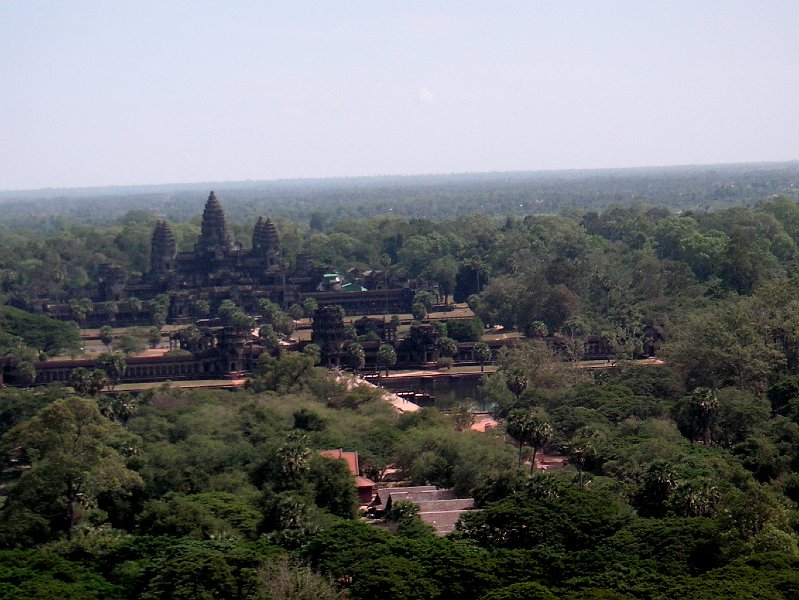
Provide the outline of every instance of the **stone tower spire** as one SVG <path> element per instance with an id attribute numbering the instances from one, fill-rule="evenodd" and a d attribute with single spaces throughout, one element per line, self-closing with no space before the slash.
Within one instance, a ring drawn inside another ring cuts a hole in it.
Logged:
<path id="1" fill-rule="evenodd" d="M 252 244 L 253 250 L 260 254 L 264 254 L 270 251 L 280 251 L 279 235 L 276 228 L 269 218 L 265 219 L 259 216 L 253 232 Z"/>
<path id="2" fill-rule="evenodd" d="M 198 250 L 212 252 L 218 249 L 225 251 L 229 249 L 231 245 L 231 238 L 226 223 L 224 212 L 214 192 L 212 190 L 204 208 L 201 226 L 201 234 L 197 244 Z"/>
<path id="3" fill-rule="evenodd" d="M 275 226 L 269 218 L 259 217 L 253 232 L 252 245 L 254 255 L 266 258 L 266 267 L 269 268 L 279 266 L 281 251 L 278 232 Z"/>
<path id="4" fill-rule="evenodd" d="M 151 244 L 151 273 L 157 276 L 162 275 L 174 268 L 174 261 L 177 254 L 177 248 L 175 239 L 170 227 L 165 221 L 159 220 L 156 224 L 153 233 Z"/>

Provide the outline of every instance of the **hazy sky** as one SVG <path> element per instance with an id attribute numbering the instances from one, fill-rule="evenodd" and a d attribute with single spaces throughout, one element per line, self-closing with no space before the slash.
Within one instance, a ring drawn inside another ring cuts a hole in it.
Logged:
<path id="1" fill-rule="evenodd" d="M 268 2 L 0 0 L 0 189 L 358 175 L 607 167 L 799 159 L 799 1 L 616 1 L 349 2 L 345 0 Z"/>

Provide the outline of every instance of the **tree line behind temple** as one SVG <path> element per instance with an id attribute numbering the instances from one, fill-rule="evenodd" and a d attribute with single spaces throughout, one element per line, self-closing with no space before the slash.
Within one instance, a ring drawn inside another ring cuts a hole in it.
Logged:
<path id="1" fill-rule="evenodd" d="M 537 172 L 509 172 L 408 176 L 354 177 L 333 179 L 233 182 L 16 191 L 0 191 L 0 201 L 3 205 L 0 222 L 11 227 L 37 229 L 58 224 L 63 219 L 103 226 L 124 216 L 133 206 L 176 222 L 187 222 L 195 216 L 196 206 L 208 189 L 221 190 L 223 196 L 231 201 L 230 216 L 238 222 L 251 222 L 261 213 L 303 222 L 314 211 L 336 221 L 391 214 L 403 218 L 443 219 L 458 215 L 488 212 L 503 218 L 507 215 L 554 214 L 573 209 L 602 211 L 611 206 L 644 202 L 678 211 L 693 210 L 715 210 L 736 206 L 752 205 L 760 199 L 784 194 L 796 199 L 799 187 L 799 163 L 790 162 Z"/>

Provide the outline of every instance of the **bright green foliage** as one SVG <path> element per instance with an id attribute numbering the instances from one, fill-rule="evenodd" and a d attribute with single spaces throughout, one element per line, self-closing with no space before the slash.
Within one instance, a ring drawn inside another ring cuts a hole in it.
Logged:
<path id="1" fill-rule="evenodd" d="M 194 312 L 198 315 L 202 317 L 206 317 L 210 312 L 210 305 L 208 301 L 203 299 L 200 299 L 194 302 Z"/>
<path id="2" fill-rule="evenodd" d="M 38 551 L 7 551 L 0 551 L 0 597 L 21 600 L 55 598 L 66 600 L 121 600 L 124 596 L 120 587 L 111 584 L 91 569 L 74 562 L 66 560 L 51 553 L 45 554 Z"/>
<path id="3" fill-rule="evenodd" d="M 252 329 L 255 325 L 255 320 L 238 307 L 233 301 L 226 299 L 221 304 L 217 312 L 223 324 L 248 329 Z"/>
<path id="4" fill-rule="evenodd" d="M 459 494 L 468 494 L 480 480 L 488 474 L 508 469 L 513 464 L 512 451 L 509 446 L 499 447 L 489 438 L 479 433 L 470 431 L 458 432 L 452 430 L 448 422 L 444 421 L 446 429 L 442 431 L 437 427 L 428 427 L 421 417 L 414 417 L 419 424 L 409 430 L 409 434 L 396 450 L 396 464 L 408 474 L 413 485 L 432 484 L 447 488 L 453 487 Z"/>
<path id="5" fill-rule="evenodd" d="M 303 353 L 311 358 L 314 366 L 318 366 L 321 361 L 321 348 L 319 345 L 311 343 L 306 345 L 303 349 Z"/>
<path id="6" fill-rule="evenodd" d="M 198 539 L 256 539 L 262 514 L 245 498 L 228 492 L 210 492 L 188 495 L 170 492 L 162 499 L 156 499 L 146 502 L 137 520 L 137 527 L 140 532 L 148 534 Z"/>
<path id="7" fill-rule="evenodd" d="M 601 385 L 585 383 L 574 386 L 563 395 L 564 404 L 570 406 L 578 406 L 593 410 L 602 415 L 596 419 L 600 420 L 604 417 L 613 423 L 619 423 L 631 417 L 642 419 L 661 416 L 664 407 L 658 405 L 654 400 L 649 397 L 636 395 L 626 386 L 613 383 Z"/>
<path id="8" fill-rule="evenodd" d="M 307 317 L 313 317 L 314 314 L 318 307 L 317 301 L 313 298 L 310 297 L 305 299 L 302 306 L 303 306 L 304 315 Z"/>
<path id="9" fill-rule="evenodd" d="M 108 377 L 109 386 L 112 390 L 118 384 L 126 368 L 126 361 L 123 355 L 116 353 L 101 353 L 96 360 L 97 368 L 105 372 Z"/>
<path id="10" fill-rule="evenodd" d="M 73 397 L 69 397 L 50 404 L 30 420 L 19 425 L 4 436 L 4 445 L 11 448 L 20 448 L 31 465 L 12 490 L 0 516 L 7 527 L 6 534 L 14 537 L 29 536 L 38 540 L 46 539 L 62 533 L 69 534 L 84 519 L 84 504 L 104 492 L 119 492 L 129 490 L 141 485 L 141 479 L 137 474 L 126 467 L 123 457 L 112 445 L 120 432 L 120 427 L 103 417 L 94 401 Z M 8 537 L 3 542 L 10 543 Z"/>
<path id="11" fill-rule="evenodd" d="M 156 348 L 161 342 L 162 338 L 160 329 L 157 327 L 153 327 L 148 330 L 147 335 L 147 341 L 151 348 Z"/>
<path id="12" fill-rule="evenodd" d="M 171 300 L 167 294 L 158 294 L 151 300 L 150 300 L 148 304 L 153 325 L 160 328 L 165 324 L 168 316 Z"/>
<path id="13" fill-rule="evenodd" d="M 481 372 L 484 371 L 484 367 L 485 363 L 490 361 L 492 357 L 491 349 L 488 345 L 483 342 L 478 342 L 475 344 L 474 351 L 475 357 L 478 361 L 481 368 Z"/>
<path id="14" fill-rule="evenodd" d="M 145 338 L 144 340 L 146 334 L 135 330 L 134 331 L 120 335 L 113 343 L 114 349 L 120 351 L 125 355 L 137 354 L 146 349 Z"/>
<path id="15" fill-rule="evenodd" d="M 24 387 L 29 387 L 35 383 L 37 374 L 35 366 L 31 361 L 23 360 L 17 364 L 14 375 L 17 383 Z"/>
<path id="16" fill-rule="evenodd" d="M 525 491 L 489 506 L 481 512 L 468 513 L 463 516 L 459 527 L 465 537 L 474 541 L 484 547 L 521 548 L 533 548 L 544 544 L 563 547 L 568 550 L 578 550 L 591 548 L 615 533 L 632 519 L 632 510 L 607 493 L 582 491 L 575 486 L 565 486 L 561 483 L 543 479 L 547 475 L 539 475 Z"/>
<path id="17" fill-rule="evenodd" d="M 317 573 L 308 567 L 294 563 L 286 557 L 269 561 L 262 566 L 258 573 L 261 589 L 266 593 L 268 598 L 290 598 L 294 600 L 342 600 L 346 599 L 346 594 L 337 590 L 332 581 Z"/>
<path id="18" fill-rule="evenodd" d="M 365 364 L 365 353 L 363 348 L 358 342 L 350 342 L 345 349 L 345 355 L 349 366 L 355 370 L 359 370 L 363 368 Z"/>
<path id="19" fill-rule="evenodd" d="M 266 348 L 271 349 L 277 348 L 279 344 L 279 338 L 272 325 L 270 324 L 265 324 L 260 327 L 259 332 L 259 337 Z"/>
<path id="20" fill-rule="evenodd" d="M 278 471 L 283 477 L 285 482 L 291 482 L 299 479 L 306 474 L 310 467 L 312 455 L 312 451 L 308 446 L 308 440 L 306 436 L 299 432 L 291 432 L 288 437 L 285 443 L 278 448 L 276 455 Z"/>
<path id="21" fill-rule="evenodd" d="M 77 352 L 81 344 L 79 333 L 73 324 L 55 320 L 42 315 L 31 314 L 9 306 L 0 306 L 0 345 L 5 353 L 11 352 L 18 344 L 16 340 L 21 339 L 23 343 L 32 348 L 51 356 L 64 352 Z"/>
<path id="22" fill-rule="evenodd" d="M 315 369 L 313 358 L 307 355 L 298 353 L 288 353 L 278 358 L 274 358 L 266 354 L 261 357 L 257 366 L 248 380 L 246 385 L 251 391 L 259 392 L 268 390 L 286 392 L 303 387 L 314 374 Z"/>
<path id="23" fill-rule="evenodd" d="M 83 395 L 94 396 L 100 393 L 105 386 L 108 385 L 108 376 L 105 371 L 98 369 L 90 371 L 82 367 L 78 367 L 72 371 L 70 378 L 70 382 L 76 393 Z"/>
<path id="24" fill-rule="evenodd" d="M 38 388 L 31 390 L 24 390 L 17 388 L 8 387 L 0 389 L 0 437 L 18 424 L 27 421 L 47 405 L 56 400 L 63 398 L 66 394 L 64 390 L 58 389 Z"/>
<path id="25" fill-rule="evenodd" d="M 414 302 L 412 306 L 411 313 L 415 321 L 422 321 L 427 318 L 429 312 L 427 308 L 424 303 L 418 302 Z"/>
<path id="26" fill-rule="evenodd" d="M 378 350 L 378 355 L 377 357 L 378 365 L 386 369 L 386 375 L 388 376 L 389 369 L 395 365 L 397 361 L 397 357 L 396 352 L 393 346 L 389 344 L 381 344 Z"/>
<path id="27" fill-rule="evenodd" d="M 457 342 L 451 338 L 445 337 L 439 340 L 441 354 L 445 357 L 450 358 L 454 357 L 458 353 L 459 347 Z"/>
<path id="28" fill-rule="evenodd" d="M 447 329 L 447 336 L 458 342 L 476 342 L 480 340 L 484 331 L 484 325 L 478 316 L 471 319 L 453 319 L 446 321 Z"/>
<path id="29" fill-rule="evenodd" d="M 111 327 L 107 325 L 100 327 L 99 334 L 99 338 L 101 342 L 105 345 L 107 349 L 110 349 L 111 344 L 113 340 L 113 331 Z"/>
<path id="30" fill-rule="evenodd" d="M 290 306 L 288 310 L 288 314 L 292 319 L 297 320 L 301 319 L 305 316 L 305 312 L 303 308 L 300 304 L 295 303 Z"/>
<path id="31" fill-rule="evenodd" d="M 506 431 L 518 444 L 519 451 L 518 456 L 518 466 L 521 466 L 522 454 L 522 449 L 525 444 L 530 446 L 533 450 L 531 460 L 531 474 L 534 470 L 537 452 L 548 442 L 552 435 L 552 427 L 548 422 L 536 415 L 524 409 L 514 409 L 508 415 L 506 421 Z"/>
<path id="32" fill-rule="evenodd" d="M 556 600 L 557 598 L 551 591 L 541 584 L 534 582 L 526 582 L 514 584 L 495 590 L 484 596 L 482 600 Z"/>
<path id="33" fill-rule="evenodd" d="M 155 575 L 141 596 L 142 600 L 207 600 L 240 597 L 234 569 L 228 562 L 225 554 L 217 550 L 199 547 L 177 548 L 174 555 L 161 560 L 156 568 Z"/>
<path id="34" fill-rule="evenodd" d="M 354 518 L 358 501 L 356 492 L 354 478 L 343 460 L 336 460 L 315 456 L 311 462 L 307 480 L 314 490 L 315 498 L 315 503 L 318 507 L 329 510 L 333 514 L 343 518 Z"/>
<path id="35" fill-rule="evenodd" d="M 420 291 L 415 294 L 413 300 L 413 304 L 422 304 L 428 313 L 432 309 L 435 303 L 436 299 L 434 295 L 430 292 L 424 291 Z"/>

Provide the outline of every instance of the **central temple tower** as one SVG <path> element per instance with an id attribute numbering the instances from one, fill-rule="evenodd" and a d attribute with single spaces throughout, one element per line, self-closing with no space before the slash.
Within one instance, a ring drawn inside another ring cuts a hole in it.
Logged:
<path id="1" fill-rule="evenodd" d="M 227 227 L 224 212 L 214 192 L 211 191 L 204 209 L 201 226 L 201 234 L 195 247 L 198 252 L 214 254 L 227 252 L 231 247 L 231 237 Z"/>

